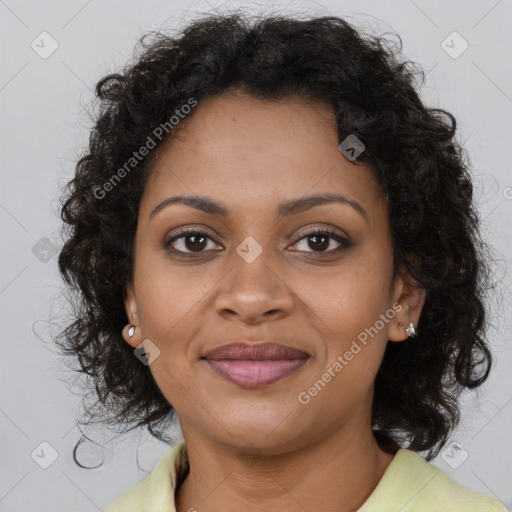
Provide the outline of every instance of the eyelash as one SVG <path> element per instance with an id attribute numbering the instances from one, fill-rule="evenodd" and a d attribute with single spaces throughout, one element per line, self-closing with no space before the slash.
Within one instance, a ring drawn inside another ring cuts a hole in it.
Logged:
<path id="1" fill-rule="evenodd" d="M 330 256 L 337 255 L 352 245 L 350 241 L 331 231 L 320 228 L 316 228 L 302 234 L 300 238 L 292 245 L 294 245 L 303 240 L 316 235 L 325 235 L 334 240 L 340 244 L 338 248 L 326 252 L 304 251 L 311 254 L 315 258 L 320 258 Z M 196 257 L 196 255 L 201 255 L 204 251 L 194 252 L 178 251 L 174 249 L 169 249 L 169 247 L 173 242 L 191 235 L 197 235 L 208 238 L 213 241 L 211 237 L 207 233 L 196 228 L 184 228 L 181 232 L 164 242 L 163 246 L 165 250 L 171 253 L 177 254 L 183 257 Z M 295 251 L 298 252 L 305 252 L 303 251 Z"/>

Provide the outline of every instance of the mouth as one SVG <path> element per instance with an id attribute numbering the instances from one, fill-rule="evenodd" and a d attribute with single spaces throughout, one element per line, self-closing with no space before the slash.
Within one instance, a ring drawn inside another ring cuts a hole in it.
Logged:
<path id="1" fill-rule="evenodd" d="M 259 388 L 273 383 L 299 370 L 310 358 L 309 354 L 295 348 L 279 344 L 266 342 L 258 344 L 252 344 L 241 342 L 237 342 L 218 347 L 206 353 L 201 359 L 218 375 L 244 388 Z"/>

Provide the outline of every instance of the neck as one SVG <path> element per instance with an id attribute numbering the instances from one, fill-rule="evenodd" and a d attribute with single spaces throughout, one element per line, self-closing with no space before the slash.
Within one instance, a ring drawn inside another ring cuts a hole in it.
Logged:
<path id="1" fill-rule="evenodd" d="M 183 428 L 190 464 L 190 472 L 176 493 L 176 510 L 180 512 L 197 509 L 203 512 L 227 512 L 243 510 L 249 512 L 265 510 L 269 512 L 316 510 L 336 510 L 340 512 L 355 512 L 361 507 L 376 487 L 393 458 L 392 454 L 387 453 L 380 448 L 372 434 L 371 427 L 363 430 L 345 424 L 344 428 L 323 437 L 318 441 L 280 455 L 253 455 L 246 453 L 241 457 L 241 450 L 216 443 L 212 439 L 195 435 L 187 437 Z"/>

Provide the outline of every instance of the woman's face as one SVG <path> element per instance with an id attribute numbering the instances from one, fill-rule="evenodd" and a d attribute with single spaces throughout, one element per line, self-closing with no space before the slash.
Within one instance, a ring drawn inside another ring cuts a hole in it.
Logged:
<path id="1" fill-rule="evenodd" d="M 235 447 L 251 443 L 275 453 L 311 443 L 342 428 L 357 432 L 369 426 L 373 385 L 387 342 L 407 339 L 405 328 L 410 320 L 417 326 L 422 303 L 412 300 L 419 294 L 398 276 L 393 280 L 392 244 L 386 201 L 368 168 L 354 165 L 339 150 L 335 119 L 328 106 L 291 97 L 274 103 L 239 94 L 226 94 L 202 101 L 184 123 L 178 137 L 167 140 L 156 160 L 152 175 L 141 200 L 136 238 L 134 282 L 129 284 L 125 303 L 128 316 L 139 335 L 126 340 L 135 347 L 142 341 L 150 354 L 150 369 L 161 391 L 178 412 L 184 436 L 202 436 Z M 267 341 L 289 346 L 306 354 L 300 360 L 264 362 L 216 361 L 204 359 L 205 354 L 216 347 L 241 340 L 256 344 Z M 160 204 L 174 196 L 203 199 L 187 205 L 176 201 Z M 338 202 L 309 199 L 330 194 L 346 198 Z M 291 367 L 295 370 L 278 379 L 281 369 Z M 184 228 L 200 231 L 206 235 L 181 233 Z M 234 379 L 223 376 L 214 368 L 224 368 Z M 312 233 L 317 228 L 331 235 Z"/>

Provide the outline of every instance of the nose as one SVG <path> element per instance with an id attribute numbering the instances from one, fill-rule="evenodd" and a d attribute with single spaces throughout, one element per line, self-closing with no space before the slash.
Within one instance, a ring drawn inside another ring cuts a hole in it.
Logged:
<path id="1" fill-rule="evenodd" d="M 222 281 L 223 285 L 215 297 L 215 308 L 218 314 L 226 319 L 251 324 L 255 324 L 284 317 L 291 314 L 294 304 L 293 294 L 289 286 L 275 270 L 271 268 L 270 263 L 264 255 L 265 250 L 255 261 L 248 263 L 235 253 L 233 257 L 234 261 L 232 269 Z"/>

